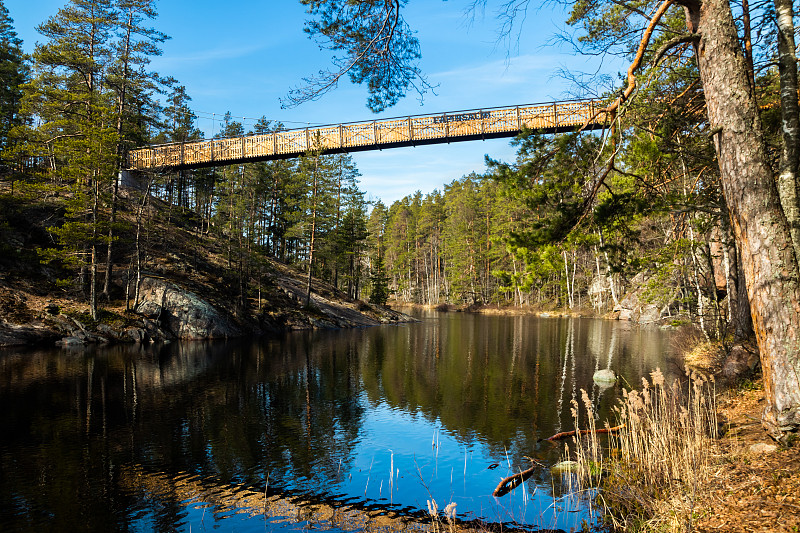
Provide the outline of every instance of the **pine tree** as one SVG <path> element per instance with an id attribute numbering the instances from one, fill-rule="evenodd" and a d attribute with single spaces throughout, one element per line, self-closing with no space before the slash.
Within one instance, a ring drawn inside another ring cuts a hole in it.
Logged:
<path id="1" fill-rule="evenodd" d="M 375 259 L 371 277 L 371 285 L 370 302 L 374 304 L 384 306 L 388 300 L 389 294 L 388 282 L 389 280 L 385 271 L 383 255 L 379 254 Z"/>
<path id="2" fill-rule="evenodd" d="M 113 22 L 112 5 L 106 0 L 71 0 L 69 4 L 37 29 L 48 41 L 37 46 L 33 55 L 34 73 L 32 81 L 24 87 L 23 111 L 39 117 L 43 121 L 39 127 L 29 130 L 26 140 L 34 153 L 53 155 L 55 160 L 53 178 L 70 186 L 66 223 L 54 232 L 63 248 L 61 252 L 49 251 L 48 258 L 60 257 L 70 263 L 77 259 L 81 284 L 85 284 L 85 269 L 89 268 L 88 290 L 91 315 L 97 317 L 97 282 L 98 248 L 106 241 L 107 221 L 103 209 L 109 200 L 104 196 L 115 179 L 118 162 L 117 147 L 119 138 L 116 133 L 113 99 L 103 91 L 103 76 L 110 64 L 109 38 Z"/>
<path id="3" fill-rule="evenodd" d="M 29 70 L 24 60 L 24 55 L 21 48 L 22 42 L 14 31 L 13 22 L 2 0 L 0 0 L 0 171 L 13 157 L 13 144 L 9 138 L 9 134 L 13 128 L 21 126 L 24 120 L 20 112 L 20 103 L 22 96 L 22 85 L 28 78 Z"/>
<path id="4" fill-rule="evenodd" d="M 332 183 L 330 159 L 321 154 L 321 142 L 319 138 L 313 140 L 315 148 L 301 158 L 299 168 L 299 174 L 307 184 L 307 195 L 305 199 L 305 215 L 303 223 L 307 247 L 306 257 L 308 270 L 305 305 L 309 307 L 312 289 L 311 284 L 318 244 L 317 239 L 319 234 L 324 234 L 327 227 L 326 218 L 330 217 L 332 211 L 326 203 L 326 198 L 329 204 L 331 198 L 330 191 Z"/>
<path id="5" fill-rule="evenodd" d="M 331 232 L 331 237 L 323 253 L 327 254 L 332 270 L 332 283 L 339 288 L 339 272 L 346 269 L 351 276 L 353 265 L 351 261 L 353 250 L 360 247 L 366 236 L 360 236 L 354 225 L 364 223 L 365 210 L 364 193 L 358 189 L 358 178 L 360 174 L 350 154 L 339 154 L 328 157 L 332 172 L 333 214 Z M 342 225 L 346 223 L 350 225 L 346 228 Z M 352 286 L 352 278 L 347 282 Z M 348 215 L 351 219 L 346 222 Z"/>
<path id="6" fill-rule="evenodd" d="M 184 143 L 191 140 L 198 140 L 202 138 L 202 134 L 196 126 L 197 117 L 188 105 L 192 98 L 187 94 L 185 86 L 173 86 L 167 100 L 167 105 L 164 109 L 164 128 L 160 133 L 159 137 L 152 141 L 157 143 L 164 142 Z M 174 195 L 177 206 L 183 209 L 189 207 L 189 200 L 187 171 L 181 169 L 177 174 L 177 179 L 173 176 L 168 186 L 170 195 Z"/>
<path id="7" fill-rule="evenodd" d="M 386 271 L 390 278 L 392 287 L 399 300 L 413 302 L 416 291 L 414 284 L 414 244 L 417 223 L 413 201 L 412 197 L 406 197 L 401 200 L 395 201 L 389 209 L 384 236 Z"/>
<path id="8" fill-rule="evenodd" d="M 366 247 L 366 240 L 368 235 L 366 223 L 365 204 L 349 207 L 345 213 L 341 222 L 334 232 L 331 238 L 335 252 L 336 275 L 341 271 L 341 280 L 349 297 L 355 299 L 359 297 L 361 282 L 362 260 Z M 335 278 L 333 282 L 338 283 L 339 279 Z"/>
<path id="9" fill-rule="evenodd" d="M 154 6 L 156 0 L 116 0 L 113 16 L 113 30 L 119 31 L 119 39 L 113 41 L 110 49 L 113 59 L 109 65 L 104 82 L 116 95 L 115 111 L 116 115 L 117 157 L 118 170 L 122 170 L 126 153 L 141 136 L 136 127 L 140 122 L 132 111 L 136 110 L 134 102 L 145 99 L 157 88 L 161 81 L 158 76 L 145 70 L 152 56 L 160 55 L 161 51 L 156 45 L 168 39 L 167 35 L 142 25 L 145 19 L 154 19 L 158 16 Z M 113 271 L 112 258 L 115 226 L 117 217 L 119 180 L 114 179 L 112 186 L 110 223 L 108 227 L 107 247 L 103 293 L 108 298 Z"/>
<path id="10" fill-rule="evenodd" d="M 443 276 L 446 262 L 444 257 L 445 251 L 443 236 L 444 223 L 446 219 L 444 205 L 444 195 L 436 190 L 425 196 L 420 209 L 419 221 L 417 229 L 421 241 L 419 252 L 423 273 L 423 285 L 421 289 L 423 296 L 423 302 L 427 304 L 439 304 L 443 294 Z"/>

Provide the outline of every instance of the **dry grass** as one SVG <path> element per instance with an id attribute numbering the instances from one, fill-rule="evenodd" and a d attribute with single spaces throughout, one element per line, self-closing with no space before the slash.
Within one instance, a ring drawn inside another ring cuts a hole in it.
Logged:
<path id="1" fill-rule="evenodd" d="M 723 434 L 714 450 L 719 454 L 719 464 L 708 484 L 702 492 L 693 531 L 702 532 L 753 533 L 797 533 L 800 529 L 800 447 L 787 448 L 778 445 L 766 434 L 759 420 L 764 406 L 763 383 L 759 380 L 743 382 L 719 396 L 719 417 L 725 421 Z"/>
<path id="2" fill-rule="evenodd" d="M 699 495 L 711 477 L 715 460 L 711 443 L 717 438 L 716 397 L 714 383 L 697 374 L 690 374 L 682 387 L 678 382 L 667 384 L 660 370 L 656 370 L 649 381 L 644 378 L 642 390 L 626 391 L 616 410 L 619 425 L 625 426 L 610 437 L 608 446 L 602 446 L 594 433 L 576 438 L 577 459 L 582 466 L 580 480 L 584 487 L 599 486 L 598 504 L 614 529 L 626 530 L 690 531 L 695 517 Z M 594 429 L 594 415 L 588 396 L 583 392 L 583 399 L 590 429 Z M 577 422 L 578 408 L 577 401 L 572 408 Z"/>
<path id="3" fill-rule="evenodd" d="M 684 354 L 684 362 L 688 367 L 701 372 L 706 375 L 718 375 L 722 369 L 725 358 L 725 351 L 720 342 L 710 342 L 706 341 L 698 344 L 692 349 Z"/>

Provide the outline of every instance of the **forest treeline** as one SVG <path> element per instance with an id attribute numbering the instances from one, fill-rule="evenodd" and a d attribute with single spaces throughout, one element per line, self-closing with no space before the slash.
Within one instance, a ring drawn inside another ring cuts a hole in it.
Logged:
<path id="1" fill-rule="evenodd" d="M 123 297 L 135 307 L 138 297 L 138 282 L 153 260 L 149 247 L 151 210 L 156 201 L 169 222 L 207 242 L 224 243 L 230 288 L 238 309 L 245 312 L 254 291 L 261 286 L 266 257 L 301 266 L 311 275 L 333 282 L 354 299 L 364 294 L 368 204 L 358 186 L 359 173 L 349 155 L 324 156 L 314 151 L 299 159 L 169 173 L 150 173 L 123 180 L 126 151 L 148 143 L 181 142 L 203 138 L 186 88 L 170 77 L 147 69 L 151 59 L 161 53 L 159 47 L 168 37 L 151 26 L 157 17 L 154 0 L 70 0 L 54 15 L 36 27 L 42 38 L 30 56 L 24 55 L 7 9 L 0 1 L 0 32 L 3 98 L 0 132 L 4 214 L 7 219 L 22 202 L 39 203 L 57 215 L 48 228 L 52 243 L 37 250 L 39 259 L 60 269 L 59 289 L 87 300 L 93 318 L 105 303 Z M 283 126 L 261 118 L 251 132 L 226 113 L 216 138 L 266 132 Z M 13 255 L 13 246 L 3 246 Z"/>
<path id="2" fill-rule="evenodd" d="M 751 330 L 739 250 L 730 227 L 696 62 L 689 41 L 656 59 L 668 67 L 654 72 L 625 110 L 625 121 L 609 125 L 615 135 L 577 132 L 552 136 L 527 130 L 514 141 L 518 158 L 508 163 L 487 158 L 487 171 L 459 178 L 428 194 L 417 192 L 389 205 L 367 201 L 358 184 L 359 171 L 349 155 L 324 155 L 315 150 L 298 159 L 159 173 L 144 173 L 132 184 L 118 180 L 128 149 L 150 143 L 181 142 L 203 138 L 186 88 L 167 74 L 149 71 L 148 65 L 168 36 L 150 26 L 158 19 L 153 0 L 67 0 L 63 8 L 37 28 L 43 39 L 30 56 L 24 54 L 7 10 L 0 0 L 0 89 L 0 157 L 3 206 L 34 202 L 58 212 L 57 222 L 48 227 L 53 242 L 39 250 L 39 260 L 61 268 L 60 288 L 86 300 L 94 317 L 105 302 L 123 298 L 136 302 L 137 281 L 148 267 L 147 212 L 157 200 L 172 220 L 200 238 L 223 242 L 234 295 L 243 311 L 262 282 L 265 256 L 300 267 L 308 276 L 309 294 L 312 276 L 331 282 L 353 299 L 459 305 L 496 304 L 605 313 L 636 304 L 654 307 L 657 317 L 697 322 L 709 338 L 746 337 Z M 757 49 L 754 63 L 751 46 L 749 67 L 775 167 L 779 164 L 781 139 L 778 71 L 767 48 Z M 271 132 L 284 126 L 263 118 L 249 131 L 227 113 L 216 138 Z M 588 41 L 600 45 L 617 31 L 599 26 Z M 661 24 L 677 28 L 682 23 L 678 12 L 665 16 Z M 590 204 L 584 191 L 595 188 Z"/>

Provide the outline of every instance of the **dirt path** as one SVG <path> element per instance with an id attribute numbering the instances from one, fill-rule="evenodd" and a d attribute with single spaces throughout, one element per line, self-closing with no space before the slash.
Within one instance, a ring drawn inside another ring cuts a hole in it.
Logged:
<path id="1" fill-rule="evenodd" d="M 763 392 L 761 383 L 756 383 L 747 389 L 728 392 L 721 398 L 719 411 L 726 419 L 726 432 L 719 442 L 720 463 L 711 484 L 702 494 L 693 531 L 706 532 L 800 532 L 800 446 L 789 448 L 780 447 L 767 436 L 760 423 L 760 414 L 763 407 Z"/>

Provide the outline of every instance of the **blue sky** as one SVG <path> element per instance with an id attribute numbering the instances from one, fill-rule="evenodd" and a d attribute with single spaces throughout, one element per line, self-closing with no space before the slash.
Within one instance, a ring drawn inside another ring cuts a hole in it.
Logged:
<path id="1" fill-rule="evenodd" d="M 281 109 L 280 98 L 305 77 L 329 65 L 329 56 L 302 32 L 305 11 L 297 0 L 243 0 L 228 2 L 201 0 L 162 0 L 157 4 L 160 15 L 151 25 L 172 37 L 163 46 L 163 55 L 153 60 L 151 69 L 178 79 L 185 86 L 199 117 L 198 126 L 208 137 L 220 129 L 217 121 L 228 110 L 248 128 L 262 115 L 292 127 L 354 121 L 388 117 L 550 101 L 565 98 L 572 87 L 557 74 L 561 68 L 584 71 L 596 70 L 586 58 L 572 55 L 568 47 L 551 44 L 554 35 L 564 28 L 565 15 L 553 6 L 528 11 L 522 30 L 510 43 L 497 41 L 498 24 L 493 10 L 501 2 L 489 0 L 486 10 L 471 18 L 464 15 L 469 0 L 411 0 L 404 14 L 421 43 L 423 57 L 421 66 L 432 84 L 438 85 L 435 94 L 427 93 L 422 104 L 414 94 L 377 116 L 366 108 L 366 89 L 345 82 L 318 101 L 306 103 L 295 109 Z M 483 173 L 485 153 L 497 159 L 513 160 L 514 152 L 507 140 L 492 140 L 358 153 L 353 156 L 362 174 L 361 187 L 371 196 L 388 204 L 419 189 L 425 194 L 473 171 Z M 4 0 L 27 52 L 41 39 L 34 27 L 56 13 L 66 0 Z"/>

